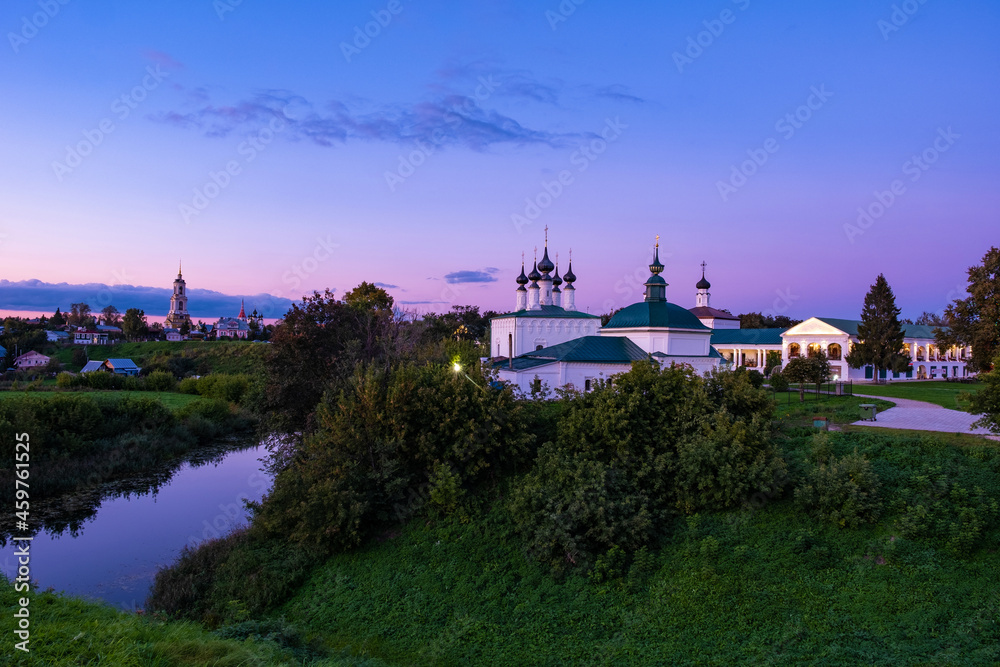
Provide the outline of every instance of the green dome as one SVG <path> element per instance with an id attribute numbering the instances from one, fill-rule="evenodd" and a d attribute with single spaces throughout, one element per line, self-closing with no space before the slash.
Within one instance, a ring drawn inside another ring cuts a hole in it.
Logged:
<path id="1" fill-rule="evenodd" d="M 678 305 L 664 301 L 646 301 L 633 304 L 617 312 L 603 329 L 625 328 L 673 328 L 703 330 L 708 329 L 693 313 Z"/>

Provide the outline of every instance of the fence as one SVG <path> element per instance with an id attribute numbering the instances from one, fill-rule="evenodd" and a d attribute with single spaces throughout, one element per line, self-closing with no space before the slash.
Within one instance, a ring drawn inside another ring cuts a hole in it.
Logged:
<path id="1" fill-rule="evenodd" d="M 819 384 L 818 389 L 816 384 L 806 384 L 804 396 L 805 402 L 822 400 L 826 396 L 853 396 L 853 381 L 845 381 L 843 382 L 834 382 Z M 789 386 L 788 392 L 777 392 L 772 389 L 772 393 L 777 401 L 789 404 L 800 400 L 800 389 L 799 385 L 794 384 Z M 838 387 L 842 388 L 838 393 Z"/>

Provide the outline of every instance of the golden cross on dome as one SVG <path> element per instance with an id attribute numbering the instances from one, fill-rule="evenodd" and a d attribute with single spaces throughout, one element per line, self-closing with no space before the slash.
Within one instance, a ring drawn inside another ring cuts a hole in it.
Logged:
<path id="1" fill-rule="evenodd" d="M 703 274 L 704 276 L 706 266 L 707 266 L 706 262 L 702 261 L 701 266 L 703 270 Z"/>
<path id="2" fill-rule="evenodd" d="M 534 249 L 534 258 L 536 262 L 537 260 L 537 246 L 535 246 Z"/>
<path id="3" fill-rule="evenodd" d="M 660 235 L 658 233 L 656 236 L 656 246 L 658 249 Z"/>
<path id="4" fill-rule="evenodd" d="M 545 235 L 545 245 L 547 248 L 547 240 L 548 226 L 546 225 L 544 229 Z"/>

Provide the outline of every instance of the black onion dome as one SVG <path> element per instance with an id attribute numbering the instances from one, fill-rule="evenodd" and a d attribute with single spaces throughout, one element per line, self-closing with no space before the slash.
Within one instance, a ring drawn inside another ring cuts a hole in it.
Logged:
<path id="1" fill-rule="evenodd" d="M 558 288 L 563 282 L 558 273 L 558 267 L 556 267 L 554 274 L 552 277 L 552 281 L 554 288 Z"/>
<path id="2" fill-rule="evenodd" d="M 532 270 L 527 276 L 530 281 L 535 282 L 541 280 L 542 276 L 538 270 L 538 265 L 537 261 L 536 261 Z"/>
<path id="3" fill-rule="evenodd" d="M 547 253 L 547 246 L 546 246 L 543 253 L 543 258 L 538 264 L 538 270 L 545 274 L 552 272 L 555 268 L 554 263 L 550 259 Z"/>
<path id="4" fill-rule="evenodd" d="M 563 279 L 567 284 L 571 285 L 577 279 L 575 275 L 572 271 L 572 262 L 570 261 L 568 269 L 566 273 L 564 274 Z"/>
<path id="5" fill-rule="evenodd" d="M 700 290 L 706 290 L 711 288 L 711 285 L 703 275 L 696 285 L 696 288 Z"/>
<path id="6" fill-rule="evenodd" d="M 525 274 L 523 261 L 520 274 L 516 280 L 517 284 L 522 286 L 528 283 L 529 281 L 528 277 Z"/>
<path id="7" fill-rule="evenodd" d="M 654 257 L 653 262 L 649 265 L 649 269 L 652 274 L 657 275 L 663 271 L 665 267 L 660 261 L 658 255 L 658 242 L 654 252 Z"/>

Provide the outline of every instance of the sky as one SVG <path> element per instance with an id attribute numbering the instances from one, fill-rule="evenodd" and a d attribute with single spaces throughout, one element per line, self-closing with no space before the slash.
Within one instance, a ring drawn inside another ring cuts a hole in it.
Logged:
<path id="1" fill-rule="evenodd" d="M 406 310 L 442 312 L 458 304 L 511 311 L 523 252 L 529 267 L 546 242 L 564 273 L 571 249 L 579 309 L 601 314 L 639 300 L 657 234 L 670 299 L 691 308 L 704 261 L 715 308 L 796 316 L 858 317 L 867 288 L 884 272 L 906 317 L 939 311 L 962 294 L 967 272 L 998 240 L 1000 4 L 986 0 L 810 3 L 733 0 L 611 3 L 598 0 L 483 0 L 473 3 L 397 0 L 268 3 L 246 0 L 153 0 L 149 1 L 7 0 L 0 9 L 0 141 L 0 310 L 47 311 L 83 298 L 93 306 L 142 307 L 151 315 L 164 315 L 181 259 L 195 317 L 227 316 L 241 297 L 273 318 L 301 295 L 328 288 L 341 295 L 364 280 L 382 285 Z M 217 294 L 198 303 L 196 288 Z"/>

